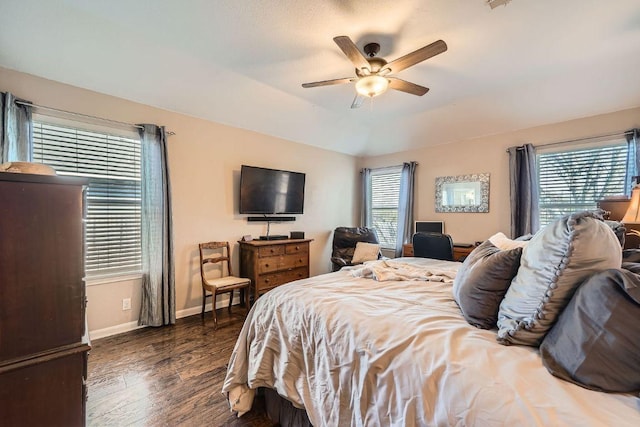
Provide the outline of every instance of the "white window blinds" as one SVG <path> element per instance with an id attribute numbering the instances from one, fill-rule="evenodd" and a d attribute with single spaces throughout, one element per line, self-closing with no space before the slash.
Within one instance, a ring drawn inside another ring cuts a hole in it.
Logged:
<path id="1" fill-rule="evenodd" d="M 396 244 L 398 223 L 398 211 L 401 173 L 401 167 L 372 170 L 371 175 L 371 212 L 372 226 L 377 232 L 380 243 L 383 248 L 395 248 Z"/>
<path id="2" fill-rule="evenodd" d="M 85 130 L 60 125 L 34 121 L 34 161 L 44 163 L 53 167 L 59 175 L 85 177 L 89 179 L 86 202 L 86 220 L 85 227 L 86 257 L 85 268 L 87 276 L 139 272 L 141 268 L 141 180 L 140 141 L 132 138 Z"/>
<path id="3" fill-rule="evenodd" d="M 635 156 L 635 150 L 629 148 L 625 140 L 609 145 L 558 152 L 542 153 L 537 155 L 538 167 L 540 214 L 540 225 L 544 226 L 560 216 L 576 211 L 593 209 L 597 208 L 597 201 L 607 196 L 627 194 L 629 190 L 626 186 L 629 177 L 634 174 Z"/>

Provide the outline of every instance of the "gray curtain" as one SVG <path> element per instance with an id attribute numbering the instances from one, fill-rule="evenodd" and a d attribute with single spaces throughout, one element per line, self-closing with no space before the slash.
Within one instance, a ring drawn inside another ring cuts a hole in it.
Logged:
<path id="1" fill-rule="evenodd" d="M 411 241 L 413 228 L 414 216 L 414 195 L 416 162 L 405 162 L 402 169 L 400 183 L 400 189 L 398 213 L 397 234 L 395 253 L 396 258 L 401 256 L 403 244 Z"/>
<path id="2" fill-rule="evenodd" d="M 142 260 L 143 269 L 142 292 L 142 302 L 139 325 L 158 326 L 175 324 L 175 276 L 174 272 L 171 199 L 165 128 L 154 125 L 143 124 L 140 132 L 142 147 Z"/>
<path id="3" fill-rule="evenodd" d="M 624 133 L 628 144 L 627 169 L 627 175 L 625 185 L 625 194 L 631 195 L 631 191 L 635 184 L 633 177 L 640 174 L 640 144 L 638 144 L 638 138 L 640 133 L 640 129 L 632 129 Z"/>
<path id="4" fill-rule="evenodd" d="M 33 141 L 32 107 L 27 105 L 16 104 L 16 101 L 27 102 L 15 98 L 12 94 L 8 93 L 0 93 L 0 106 L 1 110 L 0 119 L 0 125 L 2 130 L 0 134 L 0 163 L 15 161 L 32 161 Z"/>
<path id="5" fill-rule="evenodd" d="M 362 184 L 361 192 L 362 192 L 361 210 L 361 214 L 360 225 L 363 227 L 372 227 L 371 206 L 371 169 L 367 168 L 363 168 L 361 172 Z"/>
<path id="6" fill-rule="evenodd" d="M 529 233 L 534 234 L 539 228 L 539 198 L 536 165 L 536 155 L 534 146 L 531 144 L 526 144 L 521 147 L 512 147 L 508 148 L 509 158 L 510 184 L 511 220 L 511 237 L 515 238 Z"/>

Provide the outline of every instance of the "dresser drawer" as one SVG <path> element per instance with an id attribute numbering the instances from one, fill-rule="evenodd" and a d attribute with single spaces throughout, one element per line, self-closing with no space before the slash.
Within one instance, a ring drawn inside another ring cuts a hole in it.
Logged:
<path id="1" fill-rule="evenodd" d="M 256 286 L 259 293 L 264 292 L 284 283 L 286 283 L 283 278 L 281 273 L 271 273 L 262 275 L 257 278 Z"/>
<path id="2" fill-rule="evenodd" d="M 307 257 L 305 253 L 300 255 L 289 255 L 281 257 L 280 270 L 290 270 L 294 268 L 302 267 L 307 265 Z"/>
<path id="3" fill-rule="evenodd" d="M 307 278 L 308 276 L 308 267 L 303 267 L 301 268 L 293 269 L 289 271 L 284 271 L 266 274 L 259 276 L 256 283 L 258 293 L 263 293 L 271 289 L 283 284 L 300 279 Z"/>
<path id="4" fill-rule="evenodd" d="M 284 257 L 278 256 L 273 256 L 271 257 L 259 258 L 258 263 L 258 274 L 273 272 L 277 271 L 281 269 L 282 259 Z"/>
<path id="5" fill-rule="evenodd" d="M 285 248 L 281 245 L 277 246 L 273 245 L 274 246 L 260 247 L 258 250 L 258 255 L 261 259 L 263 257 L 268 257 L 276 255 L 281 255 L 285 253 Z"/>
<path id="6" fill-rule="evenodd" d="M 283 284 L 286 283 L 297 280 L 307 278 L 309 277 L 308 267 L 303 267 L 299 268 L 289 271 L 280 273 L 284 280 Z"/>
<path id="7" fill-rule="evenodd" d="M 285 249 L 286 253 L 287 254 L 308 253 L 308 249 L 309 247 L 308 243 L 301 243 L 299 244 L 288 244 Z"/>

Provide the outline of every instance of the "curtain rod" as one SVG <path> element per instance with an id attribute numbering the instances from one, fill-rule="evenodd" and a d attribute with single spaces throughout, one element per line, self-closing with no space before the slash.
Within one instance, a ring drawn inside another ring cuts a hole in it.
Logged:
<path id="1" fill-rule="evenodd" d="M 80 113 L 72 112 L 51 107 L 43 106 L 27 102 L 16 100 L 15 103 L 21 105 L 33 107 L 44 110 L 52 111 L 67 114 L 69 115 L 82 117 L 120 125 L 132 127 L 139 129 L 144 129 L 144 127 L 139 125 L 114 120 Z M 167 131 L 166 134 L 170 136 L 175 135 L 175 132 Z"/>
<path id="2" fill-rule="evenodd" d="M 368 169 L 375 170 L 379 170 L 392 169 L 399 168 L 403 167 L 403 164 L 399 164 L 401 165 L 395 165 L 387 166 L 376 168 L 370 168 Z M 417 162 L 412 162 L 417 166 L 420 164 Z M 365 168 L 361 168 L 360 171 L 360 173 L 362 173 Z M 410 162 L 404 162 L 407 163 L 412 163 Z"/>
<path id="3" fill-rule="evenodd" d="M 553 142 L 544 144 L 534 145 L 534 148 L 562 145 L 577 142 L 603 138 L 617 136 L 625 136 L 629 132 L 633 130 L 628 130 L 626 131 L 619 131 L 612 133 L 588 137 L 578 138 L 569 140 Z M 516 147 L 517 150 L 522 150 L 522 147 Z M 508 152 L 508 149 L 505 151 Z"/>

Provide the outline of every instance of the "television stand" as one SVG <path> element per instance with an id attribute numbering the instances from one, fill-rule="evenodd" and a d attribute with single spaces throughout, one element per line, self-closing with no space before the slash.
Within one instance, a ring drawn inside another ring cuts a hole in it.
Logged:
<path id="1" fill-rule="evenodd" d="M 267 235 L 265 236 L 261 236 L 260 235 L 259 240 L 285 240 L 289 238 L 287 235 Z"/>

